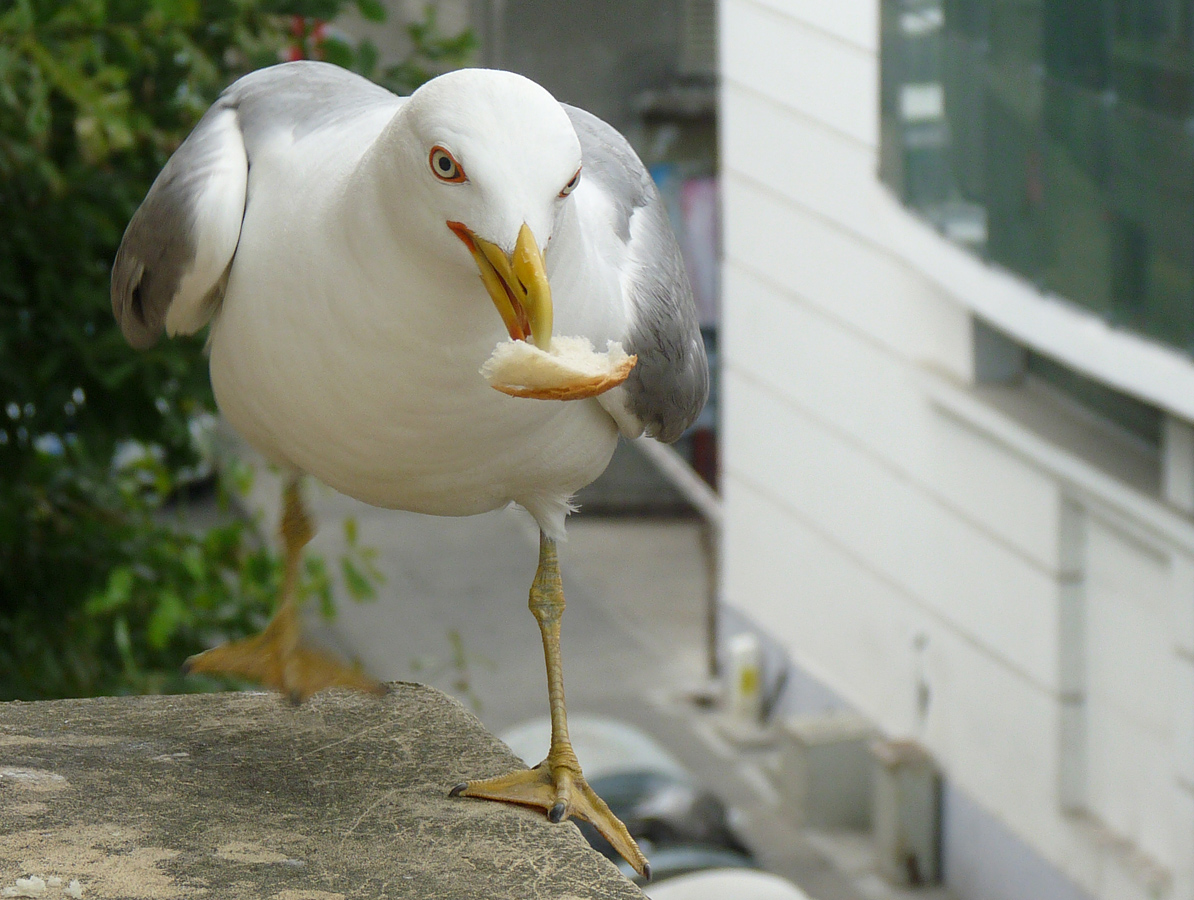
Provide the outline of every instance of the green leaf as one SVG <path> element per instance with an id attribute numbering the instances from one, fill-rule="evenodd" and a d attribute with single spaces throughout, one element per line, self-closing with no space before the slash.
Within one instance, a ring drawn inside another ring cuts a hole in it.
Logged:
<path id="1" fill-rule="evenodd" d="M 354 600 L 361 601 L 372 599 L 377 595 L 373 584 L 369 580 L 347 556 L 341 560 L 341 568 L 345 585 Z"/>
<path id="2" fill-rule="evenodd" d="M 375 45 L 367 40 L 362 40 L 358 46 L 355 71 L 368 78 L 372 78 L 377 68 L 379 53 Z"/>
<path id="3" fill-rule="evenodd" d="M 335 618 L 335 608 L 331 583 L 324 560 L 318 556 L 308 554 L 304 559 L 305 578 L 302 587 L 302 592 L 304 596 L 314 595 L 318 602 L 321 617 L 329 621 Z"/>
<path id="4" fill-rule="evenodd" d="M 191 545 L 186 547 L 181 555 L 181 561 L 185 571 L 196 582 L 201 582 L 205 579 L 207 571 L 207 562 L 203 555 L 203 548 L 199 545 Z"/>
<path id="5" fill-rule="evenodd" d="M 109 613 L 128 605 L 131 598 L 135 577 L 131 567 L 122 566 L 112 570 L 109 575 L 106 587 L 102 593 L 94 595 L 88 600 L 84 608 L 89 615 L 101 615 Z"/>
<path id="6" fill-rule="evenodd" d="M 329 36 L 319 46 L 325 60 L 330 63 L 349 69 L 354 68 L 355 56 L 354 48 L 345 41 L 336 36 Z"/>
<path id="7" fill-rule="evenodd" d="M 187 617 L 187 608 L 177 594 L 172 591 L 165 591 L 161 596 L 149 619 L 146 628 L 146 638 L 150 646 L 155 649 L 162 649 L 168 644 Z"/>
<path id="8" fill-rule="evenodd" d="M 116 618 L 113 629 L 113 639 L 126 671 L 132 671 L 136 669 L 135 661 L 133 656 L 132 641 L 127 619 L 123 615 Z"/>
<path id="9" fill-rule="evenodd" d="M 378 0 L 357 0 L 356 5 L 362 17 L 371 22 L 383 22 L 386 18 L 386 10 L 384 5 Z"/>

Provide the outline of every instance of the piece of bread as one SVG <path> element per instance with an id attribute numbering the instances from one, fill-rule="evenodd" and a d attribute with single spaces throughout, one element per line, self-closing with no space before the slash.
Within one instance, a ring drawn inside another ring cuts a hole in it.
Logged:
<path id="1" fill-rule="evenodd" d="M 553 337 L 549 351 L 545 351 L 524 340 L 505 340 L 499 343 L 479 372 L 494 389 L 511 396 L 538 399 L 572 400 L 596 396 L 624 382 L 637 361 L 637 356 L 626 354 L 620 342 L 608 341 L 606 352 L 597 352 L 590 341 L 583 337 Z"/>

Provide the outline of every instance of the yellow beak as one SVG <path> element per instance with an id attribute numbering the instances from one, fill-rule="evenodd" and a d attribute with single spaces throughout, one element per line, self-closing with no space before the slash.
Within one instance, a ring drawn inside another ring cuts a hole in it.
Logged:
<path id="1" fill-rule="evenodd" d="M 478 267 L 481 279 L 493 302 L 511 338 L 515 340 L 531 340 L 539 349 L 548 350 L 551 342 L 553 319 L 552 299 L 543 257 L 533 233 L 527 224 L 522 224 L 512 256 L 508 257 L 497 245 L 480 238 L 463 223 L 450 221 L 446 224 L 467 247 Z"/>

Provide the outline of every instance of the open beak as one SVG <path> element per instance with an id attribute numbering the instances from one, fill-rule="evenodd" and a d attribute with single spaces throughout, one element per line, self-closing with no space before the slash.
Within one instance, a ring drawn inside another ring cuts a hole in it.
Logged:
<path id="1" fill-rule="evenodd" d="M 527 224 L 522 224 L 512 256 L 508 257 L 497 245 L 480 238 L 463 223 L 448 220 L 447 225 L 467 247 L 478 267 L 481 279 L 493 302 L 511 338 L 515 340 L 531 340 L 539 349 L 548 350 L 551 342 L 553 315 L 550 287 L 546 276 L 544 259 L 534 235 Z"/>

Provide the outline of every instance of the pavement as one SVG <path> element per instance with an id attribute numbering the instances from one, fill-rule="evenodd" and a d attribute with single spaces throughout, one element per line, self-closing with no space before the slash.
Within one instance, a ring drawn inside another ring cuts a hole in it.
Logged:
<path id="1" fill-rule="evenodd" d="M 708 690 L 705 625 L 709 578 L 699 519 L 692 517 L 631 517 L 587 514 L 583 509 L 568 521 L 568 541 L 559 547 L 567 605 L 561 630 L 568 713 L 621 719 L 651 735 L 731 808 L 733 823 L 766 869 L 793 880 L 815 900 L 936 900 L 950 896 L 941 889 L 905 891 L 890 888 L 875 875 L 866 834 L 813 832 L 793 826 L 769 777 L 773 750 L 736 747 L 722 738 L 717 713 L 692 700 Z M 548 713 L 539 629 L 527 607 L 527 593 L 536 567 L 538 534 L 532 518 L 516 507 L 458 520 L 371 508 L 309 481 L 306 498 L 320 529 L 310 548 L 335 568 L 344 547 L 344 517 L 356 519 L 361 544 L 377 549 L 376 565 L 384 577 L 376 599 L 363 603 L 340 599 L 334 622 L 309 620 L 311 634 L 383 680 L 418 680 L 458 696 L 495 735 Z M 258 462 L 258 474 L 247 503 L 263 517 L 263 527 L 272 534 L 280 506 L 281 479 Z"/>

